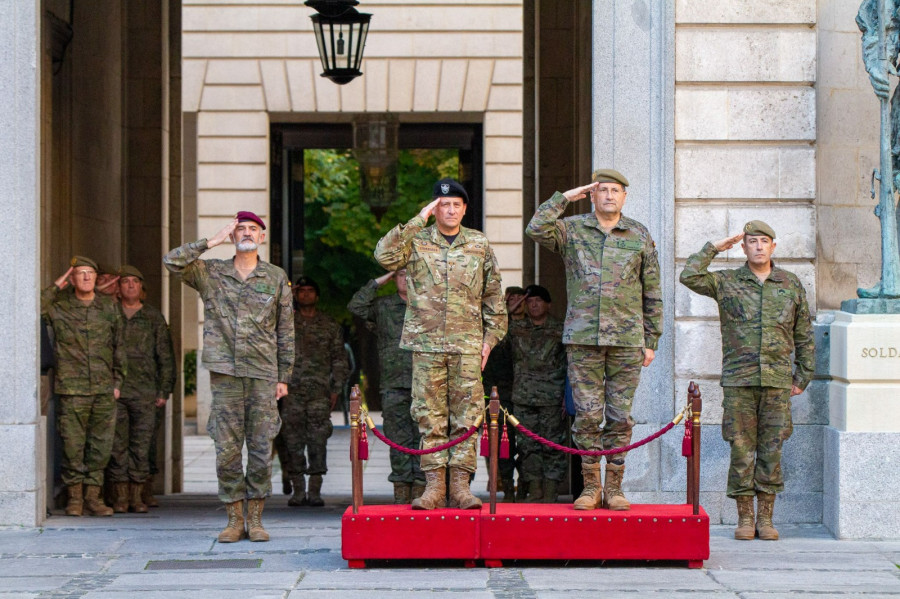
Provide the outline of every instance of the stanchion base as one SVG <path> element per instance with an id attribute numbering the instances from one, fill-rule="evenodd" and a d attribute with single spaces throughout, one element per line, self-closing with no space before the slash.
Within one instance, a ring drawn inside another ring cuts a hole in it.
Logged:
<path id="1" fill-rule="evenodd" d="M 487 504 L 480 511 L 448 509 L 416 512 L 408 506 L 392 505 L 364 506 L 356 516 L 349 507 L 342 520 L 342 554 L 349 567 L 365 567 L 366 560 L 439 560 L 463 559 L 470 568 L 476 560 L 484 560 L 485 567 L 502 567 L 503 560 L 634 560 L 685 561 L 689 568 L 699 568 L 709 556 L 709 517 L 703 509 L 695 516 L 690 505 L 664 505 L 636 504 L 628 511 L 595 510 L 576 512 L 571 504 L 497 504 L 497 513 L 492 515 Z"/>

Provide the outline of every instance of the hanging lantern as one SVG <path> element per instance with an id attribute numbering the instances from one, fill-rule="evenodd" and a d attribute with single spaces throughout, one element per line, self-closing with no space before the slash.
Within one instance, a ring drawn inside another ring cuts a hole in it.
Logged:
<path id="1" fill-rule="evenodd" d="M 361 197 L 379 221 L 396 197 L 397 181 L 398 142 L 399 122 L 396 116 L 388 114 L 364 115 L 353 122 L 353 154 L 359 164 Z"/>
<path id="2" fill-rule="evenodd" d="M 321 76 L 326 77 L 338 84 L 343 85 L 364 74 L 360 70 L 371 14 L 360 13 L 353 7 L 360 3 L 356 0 L 307 0 L 304 4 L 319 12 L 311 16 L 320 57 L 324 71 Z"/>

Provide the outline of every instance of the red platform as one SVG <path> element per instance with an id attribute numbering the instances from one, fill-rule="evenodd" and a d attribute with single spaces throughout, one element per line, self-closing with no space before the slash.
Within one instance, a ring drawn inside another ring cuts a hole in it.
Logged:
<path id="1" fill-rule="evenodd" d="M 342 555 L 351 568 L 365 567 L 365 560 L 402 559 L 463 559 L 469 566 L 482 559 L 487 567 L 500 567 L 503 560 L 665 560 L 686 561 L 689 567 L 699 568 L 709 556 L 709 518 L 701 506 L 699 515 L 692 515 L 692 505 L 633 505 L 631 510 L 618 512 L 607 510 L 577 511 L 569 504 L 497 504 L 497 514 L 491 515 L 487 504 L 480 511 L 448 509 L 429 511 L 414 511 L 408 506 L 362 506 L 356 516 L 349 507 L 342 520 Z"/>

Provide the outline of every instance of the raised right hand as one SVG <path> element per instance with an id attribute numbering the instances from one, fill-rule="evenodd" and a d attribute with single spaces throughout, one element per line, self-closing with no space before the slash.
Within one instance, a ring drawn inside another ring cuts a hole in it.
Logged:
<path id="1" fill-rule="evenodd" d="M 718 252 L 722 252 L 732 248 L 736 243 L 742 240 L 745 233 L 741 232 L 739 233 L 714 243 L 715 248 Z"/>
<path id="2" fill-rule="evenodd" d="M 66 272 L 57 279 L 54 283 L 60 290 L 65 289 L 70 283 L 70 277 L 73 272 L 74 267 L 70 267 Z"/>
<path id="3" fill-rule="evenodd" d="M 419 214 L 425 221 L 426 223 L 439 203 L 442 198 L 436 198 L 426 206 L 422 208 Z"/>
<path id="4" fill-rule="evenodd" d="M 210 248 L 220 245 L 230 238 L 236 228 L 239 220 L 235 217 L 233 220 L 215 235 L 211 238 L 207 240 L 207 246 Z"/>
<path id="5" fill-rule="evenodd" d="M 599 182 L 594 182 L 589 184 L 566 191 L 563 195 L 570 201 L 575 201 L 589 196 L 589 192 L 599 187 Z"/>

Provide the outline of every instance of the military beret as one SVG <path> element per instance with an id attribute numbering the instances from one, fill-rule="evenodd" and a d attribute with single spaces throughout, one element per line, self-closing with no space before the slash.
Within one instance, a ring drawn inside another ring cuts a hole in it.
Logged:
<path id="1" fill-rule="evenodd" d="M 629 187 L 629 183 L 626 177 L 617 171 L 612 169 L 597 169 L 592 174 L 592 182 L 613 182 L 621 184 L 625 187 Z"/>
<path id="2" fill-rule="evenodd" d="M 525 291 L 522 287 L 516 286 L 508 286 L 505 291 L 505 296 L 508 297 L 511 295 L 525 295 Z"/>
<path id="3" fill-rule="evenodd" d="M 256 223 L 264 230 L 266 229 L 266 225 L 264 223 L 261 218 L 254 213 L 249 211 L 239 211 L 236 216 L 238 222 L 251 221 Z"/>
<path id="4" fill-rule="evenodd" d="M 300 287 L 308 286 L 313 288 L 318 296 L 320 293 L 320 289 L 318 284 L 311 277 L 305 276 L 300 276 L 295 282 L 293 287 L 296 289 Z"/>
<path id="5" fill-rule="evenodd" d="M 143 281 L 144 279 L 142 274 L 136 267 L 129 265 L 124 265 L 119 268 L 118 272 L 118 276 L 121 277 L 133 276 Z"/>
<path id="6" fill-rule="evenodd" d="M 743 231 L 745 235 L 764 235 L 769 237 L 774 240 L 776 236 L 774 230 L 764 222 L 760 220 L 754 220 L 745 224 Z"/>
<path id="7" fill-rule="evenodd" d="M 435 199 L 442 197 L 458 197 L 462 199 L 464 204 L 468 204 L 469 199 L 466 191 L 462 184 L 451 178 L 443 178 L 434 184 L 432 197 Z"/>
<path id="8" fill-rule="evenodd" d="M 532 285 L 528 286 L 525 290 L 525 294 L 529 297 L 537 297 L 543 300 L 548 303 L 552 302 L 551 301 L 551 296 L 549 292 L 545 287 L 538 285 Z"/>
<path id="9" fill-rule="evenodd" d="M 70 262 L 70 266 L 73 268 L 80 266 L 86 266 L 92 268 L 96 272 L 100 272 L 97 263 L 88 257 L 75 255 L 77 256 L 73 256 Z"/>

